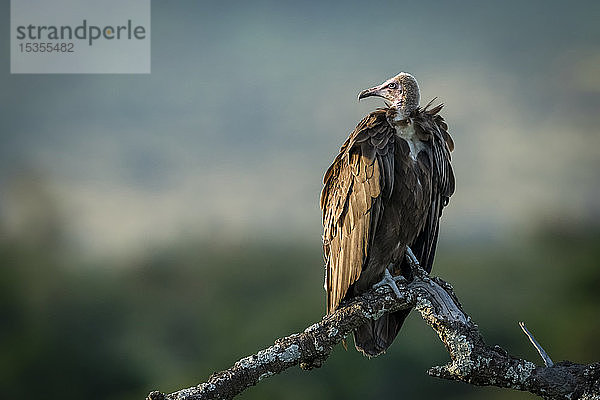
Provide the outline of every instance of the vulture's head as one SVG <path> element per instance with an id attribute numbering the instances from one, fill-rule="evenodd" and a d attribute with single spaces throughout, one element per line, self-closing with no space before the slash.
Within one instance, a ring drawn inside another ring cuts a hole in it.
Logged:
<path id="1" fill-rule="evenodd" d="M 375 96 L 384 98 L 390 107 L 397 109 L 400 119 L 404 119 L 410 116 L 411 113 L 418 108 L 420 100 L 420 93 L 417 81 L 411 74 L 403 72 L 389 79 L 380 85 L 361 91 L 358 96 L 358 100 L 368 97 Z"/>

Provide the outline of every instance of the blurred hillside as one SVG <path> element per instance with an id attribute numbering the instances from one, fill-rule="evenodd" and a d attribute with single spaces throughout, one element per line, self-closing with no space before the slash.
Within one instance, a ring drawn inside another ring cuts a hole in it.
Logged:
<path id="1" fill-rule="evenodd" d="M 152 3 L 152 73 L 148 75 L 9 75 L 7 63 L 0 65 L 0 140 L 0 219 L 11 219 L 16 204 L 5 200 L 13 183 L 39 176 L 60 197 L 69 217 L 68 235 L 87 253 L 125 253 L 188 236 L 242 240 L 249 236 L 275 241 L 311 240 L 321 234 L 318 201 L 322 176 L 344 139 L 366 113 L 383 104 L 379 100 L 356 102 L 357 93 L 404 70 L 413 73 L 419 81 L 424 103 L 435 97 L 446 105 L 443 113 L 456 143 L 454 161 L 458 189 L 445 215 L 448 237 L 456 241 L 485 241 L 503 239 L 555 215 L 578 222 L 600 221 L 600 182 L 597 178 L 600 162 L 597 111 L 600 107 L 599 48 L 599 1 L 505 1 L 501 3 L 352 1 L 341 4 L 317 2 L 288 3 L 279 1 L 208 3 L 188 0 Z M 0 14 L 4 25 L 9 27 L 8 12 Z M 0 46 L 9 55 L 7 36 Z"/>

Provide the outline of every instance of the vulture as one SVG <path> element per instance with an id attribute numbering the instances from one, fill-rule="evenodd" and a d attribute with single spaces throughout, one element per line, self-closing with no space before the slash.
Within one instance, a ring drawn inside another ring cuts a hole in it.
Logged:
<path id="1" fill-rule="evenodd" d="M 439 219 L 455 188 L 450 152 L 455 148 L 447 126 L 440 114 L 443 104 L 432 107 L 433 100 L 424 107 L 419 107 L 420 95 L 418 83 L 412 75 L 403 72 L 377 86 L 361 91 L 357 99 L 375 96 L 385 99 L 386 107 L 377 109 L 366 116 L 352 132 L 324 176 L 320 203 L 324 227 L 323 244 L 325 263 L 325 289 L 327 293 L 327 314 L 335 311 L 342 301 L 357 296 L 377 284 L 393 283 L 398 280 L 411 279 L 411 270 L 405 256 L 412 253 L 427 272 L 431 272 L 439 230 Z M 397 335 L 410 309 L 387 314 L 358 328 L 353 332 L 355 347 L 366 356 L 373 357 L 385 352 Z"/>

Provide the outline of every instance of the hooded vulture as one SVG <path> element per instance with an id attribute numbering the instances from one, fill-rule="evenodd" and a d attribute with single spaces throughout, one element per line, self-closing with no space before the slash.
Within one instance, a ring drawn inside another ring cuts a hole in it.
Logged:
<path id="1" fill-rule="evenodd" d="M 358 98 L 377 96 L 386 99 L 386 108 L 377 109 L 366 116 L 352 132 L 324 176 L 324 185 L 320 200 L 324 227 L 323 244 L 326 267 L 325 284 L 327 295 L 327 313 L 333 312 L 342 300 L 356 296 L 367 290 L 387 276 L 403 276 L 410 279 L 410 269 L 404 255 L 409 247 L 427 273 L 431 271 L 439 229 L 439 219 L 454 190 L 455 184 L 450 155 L 454 145 L 443 118 L 439 114 L 443 104 L 430 108 L 432 102 L 423 108 L 419 107 L 420 94 L 417 82 L 409 73 L 401 73 L 382 84 L 360 92 Z M 390 347 L 410 309 L 389 313 L 354 330 L 355 347 L 367 356 L 377 356 Z"/>

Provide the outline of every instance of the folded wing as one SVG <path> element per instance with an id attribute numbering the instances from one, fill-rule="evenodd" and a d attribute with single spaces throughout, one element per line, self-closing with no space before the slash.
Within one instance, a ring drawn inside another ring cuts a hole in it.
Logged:
<path id="1" fill-rule="evenodd" d="M 325 175 L 320 204 L 322 209 L 324 230 L 323 241 L 326 265 L 325 288 L 327 292 L 327 312 L 331 314 L 345 296 L 350 286 L 358 280 L 368 260 L 370 248 L 383 212 L 384 200 L 391 195 L 394 183 L 394 130 L 386 120 L 385 110 L 377 110 L 365 117 L 343 145 L 339 154 Z"/>

